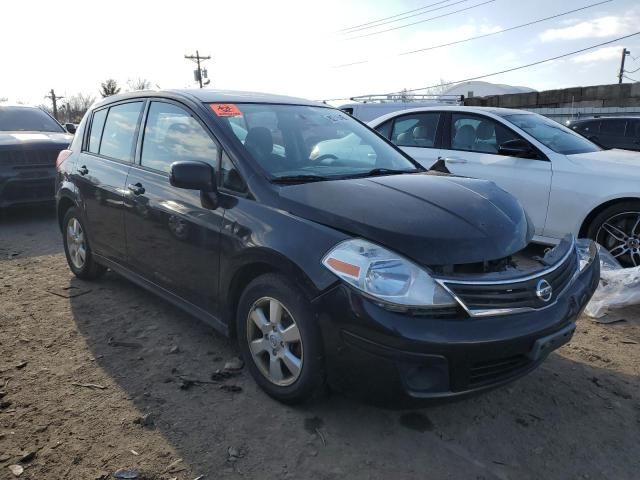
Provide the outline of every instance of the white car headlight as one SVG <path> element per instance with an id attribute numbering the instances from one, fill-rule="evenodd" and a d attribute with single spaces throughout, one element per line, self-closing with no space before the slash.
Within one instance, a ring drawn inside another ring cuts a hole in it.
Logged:
<path id="1" fill-rule="evenodd" d="M 432 278 L 427 272 L 410 261 L 397 254 L 382 247 L 362 239 L 352 239 L 340 243 L 327 253 L 322 262 L 324 266 L 344 281 L 368 295 L 383 302 L 397 305 L 421 307 L 441 307 L 452 306 L 456 304 L 452 296 L 437 283 Z"/>

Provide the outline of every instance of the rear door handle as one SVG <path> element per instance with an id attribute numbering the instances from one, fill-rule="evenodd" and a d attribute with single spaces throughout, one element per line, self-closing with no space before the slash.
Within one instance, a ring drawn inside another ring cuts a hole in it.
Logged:
<path id="1" fill-rule="evenodd" d="M 83 176 L 88 174 L 89 172 L 88 168 L 84 165 L 79 168 L 78 167 L 78 172 Z"/>
<path id="2" fill-rule="evenodd" d="M 128 190 L 132 192 L 135 195 L 141 195 L 145 193 L 145 189 L 142 185 L 142 184 L 138 182 L 139 183 L 134 184 L 130 184 L 127 186 Z"/>
<path id="3" fill-rule="evenodd" d="M 468 163 L 466 159 L 453 158 L 447 157 L 438 157 L 438 159 L 450 164 L 464 164 Z"/>

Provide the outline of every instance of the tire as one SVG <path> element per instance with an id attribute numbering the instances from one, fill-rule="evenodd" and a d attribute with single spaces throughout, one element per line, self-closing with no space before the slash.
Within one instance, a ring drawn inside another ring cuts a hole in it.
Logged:
<path id="1" fill-rule="evenodd" d="M 96 263 L 90 248 L 86 233 L 86 229 L 77 208 L 73 207 L 67 210 L 63 220 L 63 230 L 62 230 L 64 249 L 68 264 L 72 272 L 79 278 L 86 280 L 92 280 L 98 278 L 106 272 L 106 267 Z M 81 248 L 84 254 L 80 253 Z"/>
<path id="2" fill-rule="evenodd" d="M 599 243 L 605 248 L 625 267 L 640 266 L 640 201 L 626 201 L 618 203 L 606 208 L 593 218 L 587 229 L 587 236 Z"/>
<path id="3" fill-rule="evenodd" d="M 293 404 L 310 401 L 324 391 L 325 381 L 323 346 L 319 329 L 312 306 L 300 289 L 286 278 L 277 274 L 265 274 L 251 281 L 242 294 L 238 306 L 236 324 L 239 347 L 246 365 L 256 382 L 267 394 L 284 403 Z M 299 342 L 295 342 L 296 332 L 292 325 L 297 327 Z M 274 311 L 272 306 L 274 301 L 281 306 Z M 275 311 L 276 320 L 269 322 Z M 255 311 L 260 310 L 265 317 L 261 317 Z M 271 368 L 274 362 L 280 366 Z M 296 372 L 296 364 L 299 368 Z"/>

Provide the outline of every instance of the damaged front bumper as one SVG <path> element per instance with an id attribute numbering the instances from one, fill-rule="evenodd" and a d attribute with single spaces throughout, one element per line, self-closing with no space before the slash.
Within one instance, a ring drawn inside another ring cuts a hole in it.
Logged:
<path id="1" fill-rule="evenodd" d="M 501 272 L 481 274 L 441 276 L 436 280 L 451 293 L 459 304 L 452 310 L 392 312 L 345 285 L 337 286 L 316 301 L 323 336 L 330 383 L 337 389 L 358 389 L 379 399 L 400 393 L 419 398 L 435 398 L 459 396 L 491 388 L 511 381 L 535 369 L 550 352 L 569 341 L 575 329 L 575 321 L 590 299 L 598 284 L 599 274 L 598 252 L 592 242 L 567 238 L 539 261 L 537 267 L 508 269 Z"/>

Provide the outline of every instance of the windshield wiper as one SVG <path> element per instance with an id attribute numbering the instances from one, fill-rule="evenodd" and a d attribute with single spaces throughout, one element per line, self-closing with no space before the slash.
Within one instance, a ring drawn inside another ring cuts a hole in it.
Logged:
<path id="1" fill-rule="evenodd" d="M 326 177 L 317 175 L 305 174 L 299 175 L 293 175 L 278 177 L 272 180 L 271 179 L 272 183 L 281 184 L 289 184 L 304 183 L 322 181 L 328 180 L 330 178 Z"/>
<path id="2" fill-rule="evenodd" d="M 351 178 L 358 177 L 364 177 L 377 176 L 392 175 L 421 172 L 421 169 L 408 169 L 410 170 L 402 169 L 376 168 L 375 168 L 366 172 L 350 175 Z"/>

